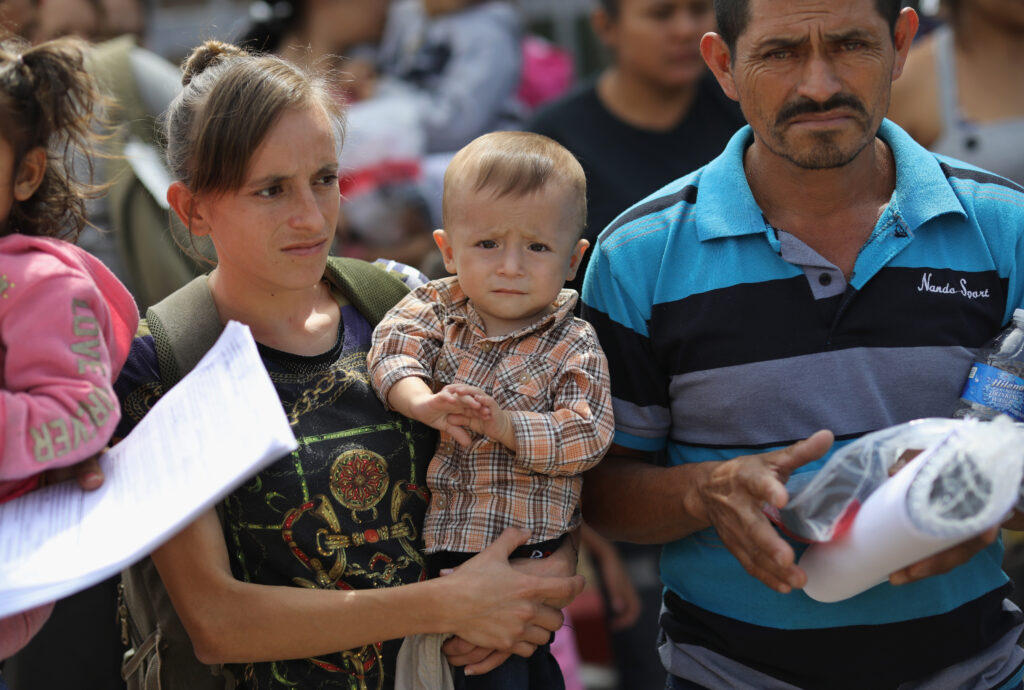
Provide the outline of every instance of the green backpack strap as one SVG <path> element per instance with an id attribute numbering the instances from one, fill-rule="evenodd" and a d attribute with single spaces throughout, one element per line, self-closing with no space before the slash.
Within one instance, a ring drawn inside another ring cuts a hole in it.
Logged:
<path id="1" fill-rule="evenodd" d="M 407 285 L 396 275 L 380 265 L 349 257 L 328 257 L 326 276 L 330 282 L 335 285 L 357 310 L 375 327 L 390 309 L 410 291 Z"/>
<path id="2" fill-rule="evenodd" d="M 161 382 L 166 391 L 191 370 L 214 344 L 224 329 L 208 286 L 208 277 L 204 275 L 196 278 L 148 309 L 146 313 L 147 324 L 154 339 Z"/>

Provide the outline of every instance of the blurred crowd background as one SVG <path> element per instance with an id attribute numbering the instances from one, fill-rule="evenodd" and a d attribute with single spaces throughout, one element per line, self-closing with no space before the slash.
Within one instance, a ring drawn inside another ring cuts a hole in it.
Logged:
<path id="1" fill-rule="evenodd" d="M 0 3 L 0 25 L 34 43 L 70 33 L 96 43 L 93 66 L 119 105 L 112 117 L 119 124 L 103 174 L 113 184 L 107 197 L 89 208 L 93 227 L 79 243 L 103 259 L 127 285 L 143 310 L 206 268 L 178 248 L 189 235 L 169 213 L 164 195 L 169 179 L 161 154 L 158 117 L 180 87 L 179 61 L 201 40 L 216 38 L 276 53 L 300 63 L 333 71 L 339 99 L 350 106 L 342 167 L 343 211 L 334 252 L 364 258 L 392 258 L 415 266 L 434 278 L 444 273 L 429 231 L 440 225 L 441 177 L 452 153 L 477 135 L 496 129 L 533 129 L 559 140 L 581 159 L 588 177 L 591 240 L 619 212 L 663 184 L 709 161 L 743 122 L 739 109 L 725 98 L 705 70 L 696 46 L 702 33 L 715 28 L 711 0 L 261 0 L 5 0 Z M 665 684 L 655 645 L 660 594 L 656 547 L 609 544 L 591 533 L 581 567 L 592 584 L 571 608 L 569 688 L 662 688 Z M 117 578 L 62 602 L 41 634 L 4 668 L 12 690 L 118 689 L 122 634 L 115 623 Z M 966 6 L 991 4 L 993 0 L 963 0 L 940 6 L 939 0 L 910 2 L 923 16 L 923 37 Z M 895 97 L 894 106 L 905 110 L 908 131 L 918 120 L 927 134 L 940 109 L 913 91 Z M 930 80 L 912 76 L 907 84 L 925 89 Z M 1006 149 L 1019 159 L 1019 147 Z"/>

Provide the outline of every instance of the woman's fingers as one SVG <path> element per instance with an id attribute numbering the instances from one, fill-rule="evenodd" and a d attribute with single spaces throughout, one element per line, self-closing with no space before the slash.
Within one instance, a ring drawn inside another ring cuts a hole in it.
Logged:
<path id="1" fill-rule="evenodd" d="M 442 644 L 442 652 L 450 665 L 457 666 L 463 666 L 479 664 L 496 652 L 492 648 L 480 647 L 457 636 L 453 636 Z"/>
<path id="2" fill-rule="evenodd" d="M 512 655 L 507 652 L 499 652 L 493 649 L 489 655 L 482 660 L 465 665 L 464 673 L 468 676 L 475 676 L 487 673 L 506 661 Z M 530 645 L 525 647 L 535 651 L 535 646 Z M 530 656 L 532 651 L 526 654 L 521 654 L 517 651 L 520 656 Z M 461 664 L 452 664 L 456 666 Z"/>

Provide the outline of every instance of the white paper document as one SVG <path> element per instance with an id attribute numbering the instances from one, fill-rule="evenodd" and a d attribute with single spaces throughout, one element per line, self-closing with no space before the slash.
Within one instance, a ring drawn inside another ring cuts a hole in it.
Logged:
<path id="1" fill-rule="evenodd" d="M 298 448 L 284 412 L 247 327 L 232 321 L 212 348 L 190 374 L 165 394 L 128 437 L 100 458 L 106 481 L 97 491 L 85 492 L 73 480 L 32 492 L 0 506 L 0 618 L 83 590 L 139 560 L 268 464 Z"/>

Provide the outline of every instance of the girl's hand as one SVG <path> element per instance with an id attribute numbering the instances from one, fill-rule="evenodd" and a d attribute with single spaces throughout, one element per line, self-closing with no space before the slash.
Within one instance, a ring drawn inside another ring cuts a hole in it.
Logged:
<path id="1" fill-rule="evenodd" d="M 104 475 L 100 467 L 98 460 L 102 452 L 74 465 L 50 470 L 44 473 L 39 486 L 44 486 L 61 482 L 73 478 L 77 479 L 79 486 L 84 490 L 92 491 L 99 488 L 104 483 Z"/>

